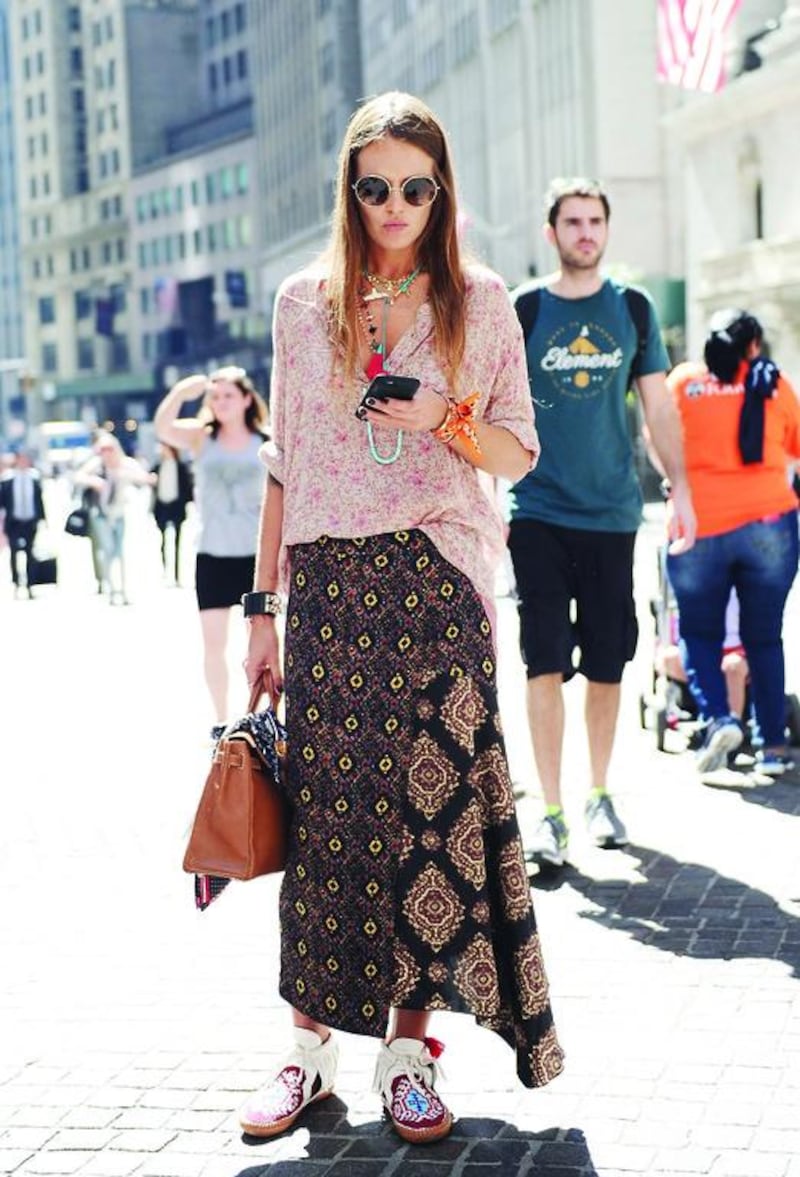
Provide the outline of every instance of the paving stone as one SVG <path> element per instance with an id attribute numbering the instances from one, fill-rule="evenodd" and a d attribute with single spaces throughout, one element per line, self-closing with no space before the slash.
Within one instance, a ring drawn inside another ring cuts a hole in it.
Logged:
<path id="1" fill-rule="evenodd" d="M 70 1175 L 76 1173 L 96 1155 L 90 1152 L 66 1151 L 68 1152 L 41 1151 L 28 1158 L 24 1163 L 25 1167 L 25 1177 L 36 1177 L 41 1174 L 54 1175 Z"/>
<path id="2" fill-rule="evenodd" d="M 26 1162 L 35 1157 L 35 1151 L 28 1149 L 13 1149 L 0 1147 L 0 1174 L 12 1174 L 19 1173 L 22 1167 Z"/>
<path id="3" fill-rule="evenodd" d="M 786 1177 L 788 1165 L 788 1158 L 767 1154 L 759 1154 L 750 1148 L 745 1151 L 724 1151 L 719 1154 L 710 1173 L 710 1177 Z"/>
<path id="4" fill-rule="evenodd" d="M 165 1148 L 175 1137 L 176 1133 L 170 1130 L 125 1130 L 117 1134 L 109 1146 L 115 1150 L 144 1153 L 157 1152 Z"/>

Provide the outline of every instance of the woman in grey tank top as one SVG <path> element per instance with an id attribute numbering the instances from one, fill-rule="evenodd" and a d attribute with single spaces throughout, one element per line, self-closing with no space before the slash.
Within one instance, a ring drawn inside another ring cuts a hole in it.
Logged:
<path id="1" fill-rule="evenodd" d="M 180 380 L 163 399 L 154 417 L 158 439 L 178 448 L 188 449 L 194 457 L 195 499 L 199 517 L 195 579 L 204 649 L 204 671 L 217 722 L 229 721 L 227 649 L 231 607 L 239 605 L 242 594 L 252 589 L 260 505 L 266 469 L 257 455 L 267 433 L 267 408 L 243 368 L 229 367 L 216 370 L 209 375 L 195 374 Z M 204 397 L 198 416 L 178 419 L 183 403 Z"/>

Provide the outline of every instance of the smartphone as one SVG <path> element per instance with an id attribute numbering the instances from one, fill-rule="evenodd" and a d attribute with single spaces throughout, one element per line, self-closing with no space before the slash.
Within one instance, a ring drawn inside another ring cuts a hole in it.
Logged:
<path id="1" fill-rule="evenodd" d="M 391 398 L 405 400 L 412 400 L 421 382 L 416 378 L 383 373 L 373 378 L 370 384 L 363 393 L 360 407 L 366 407 L 365 402 L 368 397 L 381 401 L 385 401 Z"/>

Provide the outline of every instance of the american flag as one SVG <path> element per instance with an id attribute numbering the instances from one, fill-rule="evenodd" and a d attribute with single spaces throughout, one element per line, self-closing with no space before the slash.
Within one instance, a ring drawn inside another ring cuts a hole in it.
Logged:
<path id="1" fill-rule="evenodd" d="M 721 89 L 726 79 L 724 52 L 724 33 L 740 6 L 741 0 L 658 0 L 657 17 L 658 43 L 658 79 L 686 89 L 712 93 Z"/>

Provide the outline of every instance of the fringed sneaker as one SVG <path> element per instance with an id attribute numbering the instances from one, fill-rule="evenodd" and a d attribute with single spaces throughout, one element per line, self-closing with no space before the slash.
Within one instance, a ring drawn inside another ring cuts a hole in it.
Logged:
<path id="1" fill-rule="evenodd" d="M 249 1099 L 240 1111 L 240 1125 L 246 1133 L 259 1137 L 272 1137 L 290 1128 L 308 1105 L 332 1095 L 338 1058 L 338 1048 L 332 1035 L 323 1042 L 315 1031 L 294 1027 L 295 1047 L 272 1082 Z"/>
<path id="2" fill-rule="evenodd" d="M 436 1060 L 444 1048 L 436 1039 L 428 1038 L 422 1041 L 409 1038 L 396 1038 L 390 1043 L 382 1044 L 376 1065 L 373 1088 L 381 1096 L 385 1110 L 399 1136 L 412 1143 L 427 1143 L 444 1138 L 452 1129 L 452 1115 L 434 1090 L 435 1080 L 443 1074 Z"/>

